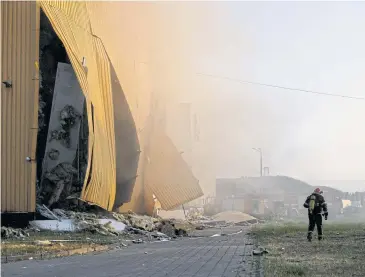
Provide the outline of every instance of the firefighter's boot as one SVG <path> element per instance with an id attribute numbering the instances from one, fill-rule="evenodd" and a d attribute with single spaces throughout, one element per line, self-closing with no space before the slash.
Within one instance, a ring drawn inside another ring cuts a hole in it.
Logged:
<path id="1" fill-rule="evenodd" d="M 308 241 L 311 242 L 312 240 L 312 232 L 308 232 L 307 237 Z"/>

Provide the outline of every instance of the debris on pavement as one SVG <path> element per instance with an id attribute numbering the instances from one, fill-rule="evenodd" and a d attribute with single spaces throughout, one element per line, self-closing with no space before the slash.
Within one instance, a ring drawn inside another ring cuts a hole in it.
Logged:
<path id="1" fill-rule="evenodd" d="M 151 232 L 152 231 L 155 229 L 155 222 L 153 218 L 148 216 L 139 215 L 132 213 L 128 213 L 126 217 L 132 227 L 139 229 L 140 229 Z"/>
<path id="2" fill-rule="evenodd" d="M 214 237 L 227 236 L 231 236 L 239 234 L 243 232 L 242 230 L 241 230 L 237 232 L 226 234 L 227 233 L 222 233 L 222 231 L 221 229 L 221 233 L 218 234 L 218 233 L 211 236 L 209 237 Z"/>
<path id="3" fill-rule="evenodd" d="M 7 238 L 5 239 L 14 238 L 24 238 L 29 236 L 29 233 L 22 229 L 13 228 L 9 227 L 1 226 L 1 238 Z"/>
<path id="4" fill-rule="evenodd" d="M 158 217 L 152 217 L 144 215 L 139 215 L 133 212 L 124 213 L 99 211 L 95 212 L 75 211 L 59 209 L 55 209 L 51 210 L 44 205 L 43 206 L 37 205 L 37 211 L 48 220 L 35 220 L 30 222 L 30 228 L 25 230 L 2 227 L 1 232 L 2 238 L 23 238 L 29 235 L 28 231 L 76 232 L 88 232 L 112 237 L 125 236 L 130 237 L 132 243 L 142 243 L 146 241 L 167 242 L 177 238 L 186 236 L 196 230 L 202 230 L 208 228 L 221 228 L 231 226 L 248 226 L 259 222 L 256 218 L 244 213 L 235 211 L 228 211 L 219 213 L 211 217 L 204 216 L 202 209 L 189 209 L 187 214 L 186 219 L 169 219 Z M 62 243 L 46 238 L 49 240 L 38 240 L 33 243 L 39 246 L 47 246 Z M 212 237 L 237 234 L 221 234 L 212 235 Z M 65 237 L 70 239 L 73 237 Z M 73 241 L 69 239 L 67 242 Z"/>
<path id="5" fill-rule="evenodd" d="M 135 239 L 137 240 L 132 240 L 133 243 L 138 244 L 145 242 L 141 239 Z"/>
<path id="6" fill-rule="evenodd" d="M 193 224 L 186 221 L 169 220 L 165 220 L 161 218 L 155 218 L 148 216 L 136 214 L 130 211 L 124 215 L 116 212 L 99 214 L 83 212 L 79 212 L 57 209 L 50 210 L 44 206 L 38 206 L 38 210 L 41 211 L 43 216 L 50 220 L 35 220 L 30 222 L 30 226 L 34 229 L 45 231 L 75 232 L 86 231 L 107 236 L 118 236 L 124 233 L 130 233 L 145 236 L 150 240 L 154 238 L 160 241 L 168 241 L 172 238 L 186 236 L 189 231 L 195 228 Z"/>
<path id="7" fill-rule="evenodd" d="M 259 255 L 268 254 L 268 251 L 263 247 L 257 247 L 259 248 L 252 251 L 253 255 Z"/>
<path id="8" fill-rule="evenodd" d="M 184 236 L 188 235 L 187 234 L 186 230 L 185 230 L 182 228 L 178 228 L 174 225 L 176 224 L 170 220 L 162 220 L 157 224 L 156 228 L 159 232 L 165 234 L 170 237 L 174 238 Z"/>

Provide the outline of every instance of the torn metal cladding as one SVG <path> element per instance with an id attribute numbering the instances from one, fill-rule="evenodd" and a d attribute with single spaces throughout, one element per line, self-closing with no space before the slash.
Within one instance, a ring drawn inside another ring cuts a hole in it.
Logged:
<path id="1" fill-rule="evenodd" d="M 153 212 L 153 202 L 152 194 L 156 195 L 163 208 L 172 208 L 197 198 L 203 195 L 197 179 L 193 175 L 191 171 L 163 130 L 156 128 L 155 122 L 147 121 L 140 119 L 158 111 L 150 109 L 151 103 L 140 101 L 152 101 L 150 91 L 142 91 L 145 95 L 138 97 L 140 103 L 134 106 L 137 91 L 132 83 L 128 83 L 130 79 L 125 75 L 120 66 L 116 70 L 112 64 L 125 65 L 125 55 L 119 51 L 117 56 L 106 53 L 106 49 L 114 49 L 118 44 L 117 38 L 126 36 L 121 29 L 121 34 L 110 32 L 109 15 L 114 17 L 116 10 L 122 11 L 129 8 L 126 4 L 51 1 L 39 1 L 40 4 L 65 47 L 78 79 L 88 102 L 88 107 L 93 107 L 93 112 L 88 114 L 90 131 L 89 140 L 89 162 L 83 190 L 81 198 L 109 210 L 113 209 L 117 205 L 123 204 L 121 210 L 133 210 L 149 214 Z M 88 72 L 84 72 L 86 60 Z M 148 129 L 142 134 L 136 131 Z M 122 82 L 126 84 L 125 88 L 120 87 Z M 137 147 L 139 156 L 134 154 Z M 141 158 L 132 159 L 133 155 Z M 148 155 L 149 163 L 145 162 Z"/>
<path id="2" fill-rule="evenodd" d="M 133 70 L 133 65 L 128 64 L 129 52 L 120 51 L 120 45 L 127 41 L 130 34 L 124 29 L 117 30 L 114 26 L 122 17 L 117 14 L 144 7 L 137 4 L 132 8 L 128 3 L 57 1 L 38 1 L 36 2 L 2 2 L 2 30 L 2 43 L 8 57 L 2 64 L 4 69 L 2 80 L 12 80 L 11 94 L 2 94 L 2 123 L 7 126 L 2 133 L 2 166 L 2 172 L 8 172 L 6 179 L 2 178 L 2 210 L 26 211 L 35 211 L 35 164 L 23 163 L 26 156 L 34 157 L 37 130 L 29 131 L 31 127 L 37 126 L 38 113 L 38 91 L 33 91 L 34 86 L 38 88 L 38 80 L 45 76 L 33 77 L 39 74 L 37 65 L 39 48 L 39 7 L 43 10 L 58 37 L 62 42 L 86 100 L 87 118 L 89 128 L 87 165 L 81 197 L 84 201 L 95 204 L 107 210 L 111 210 L 121 205 L 121 209 L 128 209 L 152 215 L 154 203 L 152 195 L 156 195 L 163 208 L 172 208 L 202 196 L 202 191 L 195 177 L 163 130 L 156 127 L 156 123 L 147 119 L 151 116 L 158 116 L 159 111 L 152 111 L 152 102 L 161 96 L 151 94 L 152 82 L 147 90 L 139 90 L 137 82 L 129 75 Z M 62 128 L 53 130 L 51 138 L 60 140 L 69 145 L 67 129 L 74 124 L 77 117 L 71 109 L 66 109 L 61 116 Z M 53 38 L 50 34 L 43 33 L 40 39 L 43 46 Z M 19 155 L 9 151 L 22 144 Z M 143 78 L 152 79 L 152 73 L 148 71 Z M 39 110 L 42 111 L 44 104 L 41 98 Z M 17 32 L 11 34 L 14 22 Z M 26 193 L 19 198 L 19 189 Z M 27 102 L 22 95 L 27 92 Z M 40 111 L 39 120 L 44 120 Z M 57 153 L 52 152 L 51 156 L 55 158 Z M 22 109 L 26 113 L 17 113 Z M 17 66 L 26 61 L 24 66 Z M 48 56 L 42 53 L 43 59 Z M 123 27 L 125 22 L 119 22 Z M 149 162 L 145 163 L 148 155 Z"/>

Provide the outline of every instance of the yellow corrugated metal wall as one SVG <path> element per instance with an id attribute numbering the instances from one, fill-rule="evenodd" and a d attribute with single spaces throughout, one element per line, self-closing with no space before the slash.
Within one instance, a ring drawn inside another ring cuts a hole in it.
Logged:
<path id="1" fill-rule="evenodd" d="M 12 81 L 12 87 L 7 89 L 3 83 L 1 89 L 1 212 L 34 212 L 36 199 L 36 165 L 35 161 L 27 162 L 26 157 L 35 158 L 36 140 L 38 128 L 38 105 L 39 77 L 37 68 L 39 55 L 39 9 L 34 1 L 25 2 L 21 1 L 1 1 L 1 70 L 1 81 Z"/>
<path id="2" fill-rule="evenodd" d="M 143 68 L 141 59 L 151 57 L 154 52 L 152 46 L 153 34 L 147 32 L 145 26 L 138 25 L 138 21 L 152 12 L 151 6 L 139 3 L 90 2 L 56 1 L 39 1 L 40 4 L 65 47 L 84 93 L 89 107 L 94 106 L 93 119 L 89 111 L 90 136 L 89 145 L 89 161 L 87 174 L 81 198 L 109 210 L 113 208 L 117 186 L 127 186 L 123 183 L 117 183 L 117 170 L 129 175 L 131 170 L 122 166 L 117 168 L 116 160 L 119 153 L 124 162 L 128 162 L 126 138 L 115 136 L 121 122 L 135 124 L 142 153 L 135 176 L 134 188 L 127 197 L 130 201 L 122 206 L 122 210 L 130 209 L 143 213 L 153 213 L 153 193 L 158 197 L 163 208 L 171 208 L 202 195 L 202 191 L 197 181 L 177 150 L 161 129 L 156 128 L 150 133 L 152 121 L 148 120 L 150 113 L 151 92 L 155 89 L 148 80 L 153 78 L 149 68 Z M 123 94 L 129 107 L 132 119 L 125 114 L 118 115 L 120 122 L 114 120 L 117 112 L 114 107 L 121 109 L 121 105 L 113 103 L 115 94 Z M 136 39 L 136 32 L 146 35 L 146 40 Z M 86 58 L 87 73 L 82 64 L 82 58 Z M 139 77 L 136 73 L 137 67 L 141 70 Z M 156 94 L 160 101 L 164 96 Z M 115 70 L 115 76 L 111 73 Z M 148 148 L 152 149 L 150 154 Z"/>
<path id="3" fill-rule="evenodd" d="M 113 208 L 116 191 L 116 168 L 114 126 L 114 112 L 112 100 L 112 95 L 111 72 L 109 61 L 100 39 L 91 33 L 90 24 L 88 20 L 81 20 L 88 14 L 85 2 L 40 1 L 41 7 L 49 19 L 56 33 L 64 45 L 82 89 L 85 95 L 88 110 L 89 128 L 89 159 L 87 172 L 81 198 L 89 202 L 96 204 L 105 209 L 110 210 Z M 87 70 L 82 63 L 85 58 Z"/>

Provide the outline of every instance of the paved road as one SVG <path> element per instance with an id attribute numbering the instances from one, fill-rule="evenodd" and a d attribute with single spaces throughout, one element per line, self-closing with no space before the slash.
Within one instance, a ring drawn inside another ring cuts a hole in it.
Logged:
<path id="1" fill-rule="evenodd" d="M 253 241 L 243 232 L 224 236 L 193 238 L 167 242 L 145 243 L 122 249 L 94 255 L 76 256 L 45 261 L 25 261 L 3 264 L 1 270 L 4 277 L 16 276 L 43 277 L 114 277 L 118 276 L 129 277 L 160 277 L 165 276 L 178 277 L 213 277 L 262 276 L 259 257 L 252 256 Z"/>

